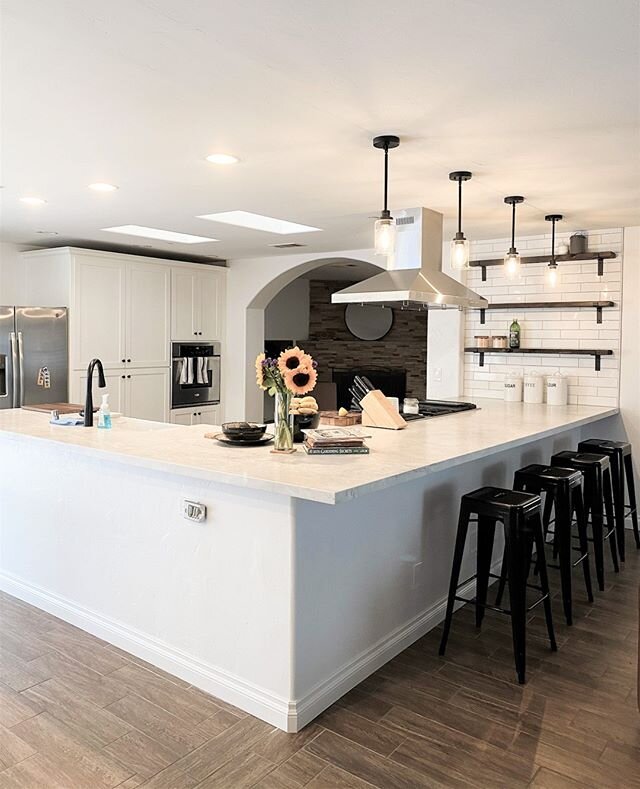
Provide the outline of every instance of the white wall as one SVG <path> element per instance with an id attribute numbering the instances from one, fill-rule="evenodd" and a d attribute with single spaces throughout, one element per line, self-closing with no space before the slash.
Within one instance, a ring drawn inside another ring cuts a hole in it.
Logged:
<path id="1" fill-rule="evenodd" d="M 506 280 L 501 266 L 487 267 L 487 282 L 481 282 L 481 268 L 475 268 L 467 273 L 467 285 L 492 302 L 525 302 L 612 300 L 616 306 L 603 309 L 603 323 L 597 324 L 595 309 L 559 309 L 487 311 L 485 324 L 481 324 L 479 310 L 471 310 L 466 313 L 465 345 L 475 346 L 474 335 L 506 335 L 510 324 L 515 316 L 522 327 L 522 347 L 613 349 L 613 356 L 603 357 L 601 371 L 595 372 L 593 357 L 550 355 L 486 355 L 484 368 L 479 366 L 477 355 L 465 354 L 465 397 L 503 397 L 503 383 L 506 372 L 526 373 L 534 370 L 543 375 L 561 372 L 569 378 L 569 402 L 584 405 L 617 406 L 619 385 L 623 254 L 623 229 L 588 231 L 588 250 L 593 251 L 614 251 L 618 257 L 604 261 L 604 276 L 597 276 L 597 260 L 559 263 L 559 283 L 554 289 L 545 284 L 546 263 L 523 265 L 521 279 L 517 282 Z M 508 238 L 472 243 L 471 256 L 475 260 L 500 257 L 509 245 Z M 525 257 L 549 253 L 551 236 L 547 234 L 516 239 L 518 249 Z M 558 243 L 566 243 L 572 231 L 564 231 L 557 236 Z"/>
<path id="2" fill-rule="evenodd" d="M 300 278 L 293 281 L 274 297 L 265 310 L 265 340 L 292 340 L 299 341 L 307 339 L 309 334 L 310 282 L 307 278 Z"/>
<path id="3" fill-rule="evenodd" d="M 640 295 L 640 226 L 624 228 L 624 247 L 625 263 L 623 271 L 622 334 L 621 360 L 620 399 L 621 420 L 623 430 L 620 438 L 625 437 L 634 445 L 635 455 L 636 478 L 640 460 Z"/>

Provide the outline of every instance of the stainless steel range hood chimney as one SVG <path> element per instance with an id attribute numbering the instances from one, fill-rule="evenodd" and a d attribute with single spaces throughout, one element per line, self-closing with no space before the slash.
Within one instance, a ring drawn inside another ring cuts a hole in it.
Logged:
<path id="1" fill-rule="evenodd" d="M 424 208 L 414 208 L 395 212 L 396 226 L 396 244 L 395 255 L 388 261 L 388 270 L 333 294 L 332 303 L 384 304 L 409 309 L 450 308 L 478 308 L 487 307 L 488 301 L 441 271 L 443 227 L 443 214 Z"/>

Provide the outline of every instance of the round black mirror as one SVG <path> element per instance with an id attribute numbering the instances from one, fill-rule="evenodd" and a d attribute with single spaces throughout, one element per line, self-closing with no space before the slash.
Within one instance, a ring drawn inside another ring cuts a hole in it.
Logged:
<path id="1" fill-rule="evenodd" d="M 345 310 L 345 323 L 350 332 L 358 339 L 371 341 L 381 339 L 387 335 L 393 324 L 393 310 L 388 307 L 377 305 L 357 304 L 348 304 Z"/>

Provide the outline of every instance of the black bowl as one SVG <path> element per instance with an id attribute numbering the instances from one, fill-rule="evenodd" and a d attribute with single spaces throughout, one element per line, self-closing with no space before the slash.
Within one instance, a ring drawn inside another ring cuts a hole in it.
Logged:
<path id="1" fill-rule="evenodd" d="M 320 412 L 313 414 L 294 414 L 294 432 L 293 439 L 295 443 L 300 443 L 304 441 L 304 434 L 301 430 L 313 429 L 317 429 L 320 423 Z"/>
<path id="2" fill-rule="evenodd" d="M 222 425 L 224 435 L 233 440 L 239 441 L 256 440 L 261 438 L 264 434 L 266 429 L 266 425 L 246 422 L 230 422 Z"/>

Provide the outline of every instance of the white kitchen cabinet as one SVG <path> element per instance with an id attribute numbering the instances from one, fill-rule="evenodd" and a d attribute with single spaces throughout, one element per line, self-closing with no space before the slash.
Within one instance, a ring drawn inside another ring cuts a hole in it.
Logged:
<path id="1" fill-rule="evenodd" d="M 109 404 L 112 412 L 125 413 L 126 388 L 126 376 L 119 370 L 105 370 L 106 389 L 99 389 L 98 384 L 98 377 L 97 370 L 94 370 L 93 383 L 92 387 L 94 406 L 99 406 L 101 402 L 101 396 L 105 393 L 109 393 Z M 87 377 L 87 372 L 75 371 L 71 373 L 70 384 L 70 401 L 79 404 L 85 404 Z"/>
<path id="2" fill-rule="evenodd" d="M 106 255 L 87 252 L 77 252 L 72 255 L 71 289 L 72 293 L 69 328 L 71 358 L 70 367 L 77 370 L 85 368 L 92 358 L 100 358 L 106 371 L 125 365 L 136 368 L 170 366 L 170 305 L 171 269 L 165 264 L 131 261 L 131 256 Z"/>
<path id="3" fill-rule="evenodd" d="M 194 422 L 194 418 L 197 418 L 197 412 L 195 412 L 190 409 L 175 409 L 171 411 L 170 418 L 170 422 L 177 425 L 190 426 L 198 422 Z"/>
<path id="4" fill-rule="evenodd" d="M 198 321 L 197 308 L 197 273 L 190 269 L 172 269 L 171 276 L 172 296 L 171 309 L 172 313 L 171 322 L 172 327 L 171 336 L 171 341 L 187 341 L 197 336 L 197 325 Z"/>
<path id="5" fill-rule="evenodd" d="M 214 425 L 220 425 L 221 417 L 221 408 L 218 404 L 213 406 L 205 406 L 197 408 L 185 408 L 172 410 L 170 420 L 173 424 L 177 424 L 189 426 L 201 424 Z"/>
<path id="6" fill-rule="evenodd" d="M 127 370 L 126 374 L 125 399 L 125 415 L 135 418 L 163 422 L 168 420 L 169 410 L 169 369 L 165 368 L 147 369 Z"/>
<path id="7" fill-rule="evenodd" d="M 72 296 L 70 306 L 69 321 L 70 369 L 85 369 L 92 358 L 100 358 L 105 370 L 122 366 L 126 355 L 125 335 L 126 313 L 125 303 L 126 271 L 124 264 L 114 260 L 86 255 L 78 255 L 75 260 L 71 286 Z"/>
<path id="8" fill-rule="evenodd" d="M 198 289 L 200 304 L 200 331 L 202 331 L 202 337 L 211 340 L 219 340 L 223 338 L 224 322 L 225 270 L 206 271 L 199 273 Z"/>
<path id="9" fill-rule="evenodd" d="M 171 272 L 169 267 L 163 264 L 154 264 L 146 263 L 132 263 L 127 266 L 126 295 L 126 318 L 125 329 L 127 366 L 134 368 L 147 368 L 168 367 L 170 363 L 170 308 Z"/>
<path id="10" fill-rule="evenodd" d="M 94 371 L 92 392 L 95 406 L 100 406 L 102 393 L 109 392 L 109 402 L 112 412 L 118 412 L 129 417 L 163 422 L 168 420 L 169 410 L 169 370 L 165 368 L 105 371 L 106 389 L 99 389 L 97 371 Z M 76 371 L 71 374 L 70 400 L 79 404 L 85 403 L 87 376 L 86 372 Z"/>
<path id="11" fill-rule="evenodd" d="M 198 337 L 208 342 L 223 339 L 224 324 L 225 269 L 200 266 L 196 268 L 172 268 L 172 317 L 171 321 L 173 341 L 188 341 Z"/>

